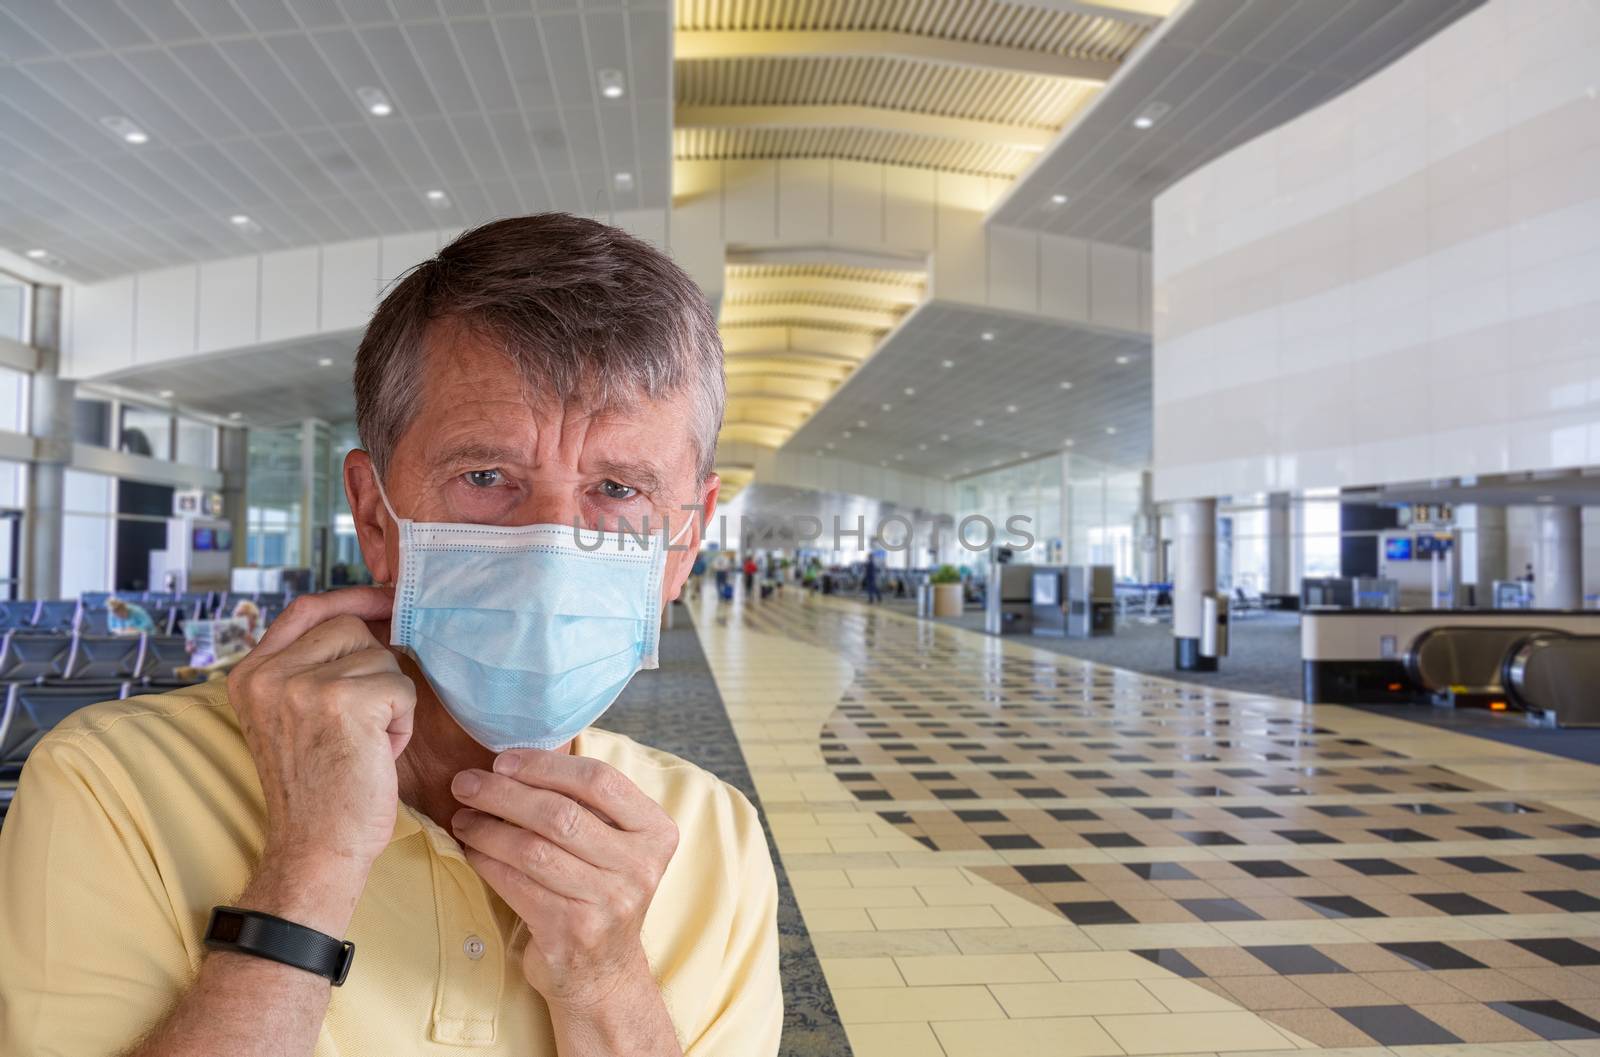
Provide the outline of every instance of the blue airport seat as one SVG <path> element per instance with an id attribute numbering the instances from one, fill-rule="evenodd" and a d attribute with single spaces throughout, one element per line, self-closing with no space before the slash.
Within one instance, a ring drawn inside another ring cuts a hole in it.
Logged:
<path id="1" fill-rule="evenodd" d="M 81 603 L 76 600 L 50 600 L 40 602 L 33 626 L 40 631 L 72 631 Z"/>
<path id="2" fill-rule="evenodd" d="M 124 698 L 128 695 L 129 683 L 106 682 L 64 686 L 38 686 L 13 683 L 7 688 L 4 707 L 0 714 L 0 781 L 15 782 L 28 755 L 41 738 L 63 719 L 78 709 L 104 701 Z M 9 802 L 11 789 L 5 789 L 4 799 Z"/>
<path id="3" fill-rule="evenodd" d="M 90 608 L 86 606 L 79 613 L 76 626 L 74 630 L 82 634 L 102 636 L 109 634 L 109 611 L 104 607 Z"/>
<path id="4" fill-rule="evenodd" d="M 72 640 L 66 636 L 50 634 L 30 633 L 25 630 L 13 629 L 6 632 L 0 648 L 0 682 L 21 683 L 36 683 L 61 679 Z"/>
<path id="5" fill-rule="evenodd" d="M 178 679 L 177 668 L 189 666 L 190 658 L 184 639 L 179 636 L 146 636 L 142 661 L 138 677 L 146 683 L 157 684 L 181 684 L 193 681 Z"/>
<path id="6" fill-rule="evenodd" d="M 89 592 L 81 592 L 80 599 L 84 608 L 97 608 L 104 607 L 113 592 L 103 591 L 97 591 Z"/>
<path id="7" fill-rule="evenodd" d="M 38 611 L 39 602 L 30 600 L 18 600 L 16 601 L 0 601 L 0 629 L 32 626 Z"/>
<path id="8" fill-rule="evenodd" d="M 63 678 L 68 681 L 123 681 L 135 679 L 142 668 L 145 644 L 148 640 L 142 636 L 122 636 L 77 634 L 72 638 L 72 646 L 64 666 Z"/>

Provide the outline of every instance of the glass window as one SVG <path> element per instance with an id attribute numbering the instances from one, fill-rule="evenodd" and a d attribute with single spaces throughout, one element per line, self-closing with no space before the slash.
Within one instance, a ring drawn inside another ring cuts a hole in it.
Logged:
<path id="1" fill-rule="evenodd" d="M 216 458 L 217 427 L 207 423 L 179 415 L 177 419 L 177 450 L 176 461 L 183 464 L 215 468 Z"/>
<path id="2" fill-rule="evenodd" d="M 0 459 L 0 508 L 22 509 L 26 504 L 27 464 Z M 3 534 L 4 526 L 0 526 L 0 534 Z"/>
<path id="3" fill-rule="evenodd" d="M 74 402 L 74 437 L 77 442 L 104 448 L 111 448 L 111 405 L 109 401 L 94 399 L 77 398 Z"/>
<path id="4" fill-rule="evenodd" d="M 110 476 L 70 469 L 65 472 L 63 499 L 64 510 L 62 534 L 62 598 L 76 597 L 84 591 L 112 590 L 112 580 L 115 480 Z"/>
<path id="5" fill-rule="evenodd" d="M 113 509 L 113 478 L 107 475 L 70 469 L 66 469 L 64 477 L 63 509 L 67 511 L 81 513 L 110 514 Z"/>
<path id="6" fill-rule="evenodd" d="M 167 461 L 172 460 L 172 416 L 169 412 L 147 409 L 132 405 L 123 405 L 121 412 L 119 451 Z"/>

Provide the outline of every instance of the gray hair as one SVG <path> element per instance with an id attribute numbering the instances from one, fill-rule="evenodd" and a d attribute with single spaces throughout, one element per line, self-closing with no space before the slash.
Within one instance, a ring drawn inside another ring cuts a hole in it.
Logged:
<path id="1" fill-rule="evenodd" d="M 356 354 L 354 384 L 358 433 L 381 476 L 422 401 L 426 330 L 438 321 L 463 325 L 499 343 L 530 385 L 563 405 L 577 400 L 591 410 L 618 408 L 688 390 L 694 407 L 697 466 L 701 481 L 711 472 L 726 399 L 722 348 L 714 317 L 698 285 L 662 252 L 617 228 L 562 212 L 497 220 L 467 232 L 404 277 L 379 304 Z"/>

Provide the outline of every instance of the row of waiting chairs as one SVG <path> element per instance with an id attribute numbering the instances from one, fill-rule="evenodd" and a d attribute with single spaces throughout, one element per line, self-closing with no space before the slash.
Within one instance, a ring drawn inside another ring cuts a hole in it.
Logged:
<path id="1" fill-rule="evenodd" d="M 170 634 L 185 620 L 230 616 L 239 601 L 254 601 L 264 613 L 281 611 L 288 601 L 285 593 L 219 592 L 174 594 L 145 592 L 117 595 L 145 608 L 160 627 Z M 0 629 L 27 628 L 44 631 L 71 631 L 87 621 L 92 624 L 103 621 L 108 600 L 114 596 L 108 592 L 85 592 L 81 599 L 0 601 Z"/>
<path id="2" fill-rule="evenodd" d="M 176 670 L 189 664 L 189 656 L 182 636 L 117 636 L 76 633 L 69 635 L 44 635 L 11 629 L 0 640 L 0 683 L 47 684 L 62 682 L 107 682 L 130 681 L 157 684 L 180 683 Z"/>
<path id="3" fill-rule="evenodd" d="M 130 680 L 50 685 L 12 683 L 7 687 L 0 715 L 0 824 L 8 811 L 24 764 L 29 754 L 45 734 L 74 711 L 99 702 L 127 697 L 135 684 Z"/>

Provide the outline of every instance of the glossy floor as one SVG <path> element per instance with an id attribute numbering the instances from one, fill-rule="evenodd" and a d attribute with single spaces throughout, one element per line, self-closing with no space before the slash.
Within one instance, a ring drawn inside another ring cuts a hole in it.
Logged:
<path id="1" fill-rule="evenodd" d="M 853 1046 L 859 1056 L 1214 1053 L 1433 1046 L 1501 1054 L 1600 1055 L 1600 768 L 1369 713 L 1199 687 L 1116 670 L 843 600 L 783 598 L 749 605 L 716 603 L 708 594 L 697 613 L 699 631 Z"/>

